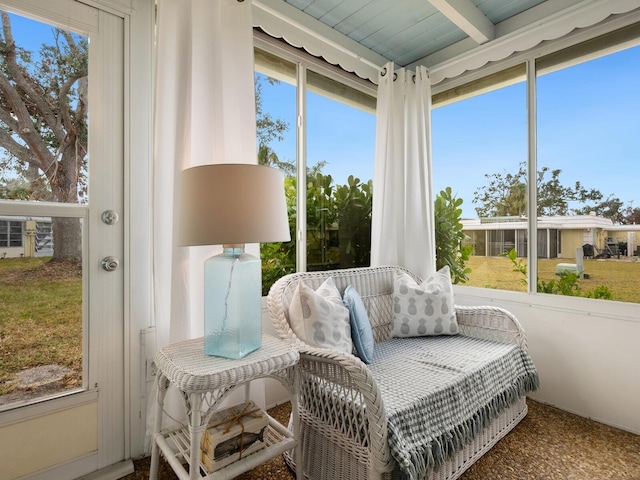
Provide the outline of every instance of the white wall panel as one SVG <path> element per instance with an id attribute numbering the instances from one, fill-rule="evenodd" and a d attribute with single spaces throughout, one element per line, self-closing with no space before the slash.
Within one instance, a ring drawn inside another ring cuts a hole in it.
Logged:
<path id="1" fill-rule="evenodd" d="M 637 409 L 640 404 L 640 305 L 619 302 L 587 299 L 554 295 L 533 295 L 477 288 L 455 286 L 456 303 L 462 305 L 481 305 L 486 304 L 503 307 L 515 314 L 526 331 L 529 351 L 540 374 L 541 388 L 530 396 L 534 399 L 589 418 L 638 434 L 640 433 L 640 416 Z"/>

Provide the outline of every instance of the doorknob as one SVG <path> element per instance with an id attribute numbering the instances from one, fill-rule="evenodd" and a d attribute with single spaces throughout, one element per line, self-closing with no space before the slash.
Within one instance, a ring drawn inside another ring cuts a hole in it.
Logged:
<path id="1" fill-rule="evenodd" d="M 106 224 L 109 225 L 113 225 L 117 223 L 119 219 L 119 217 L 118 213 L 113 210 L 107 210 L 103 212 L 102 211 L 101 217 L 102 221 Z"/>
<path id="2" fill-rule="evenodd" d="M 104 258 L 103 259 L 101 263 L 102 267 L 105 271 L 112 271 L 116 270 L 119 266 L 120 262 L 118 258 L 112 256 L 108 256 Z"/>

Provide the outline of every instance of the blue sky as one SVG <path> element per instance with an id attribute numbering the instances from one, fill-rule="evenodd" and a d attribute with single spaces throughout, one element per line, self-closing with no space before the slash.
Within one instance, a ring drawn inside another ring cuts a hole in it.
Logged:
<path id="1" fill-rule="evenodd" d="M 17 15 L 11 15 L 12 34 L 17 45 L 36 54 L 38 53 L 42 44 L 51 42 L 53 38 L 52 32 L 53 27 L 49 25 Z"/>
<path id="2" fill-rule="evenodd" d="M 560 182 L 567 187 L 579 180 L 585 188 L 595 188 L 606 196 L 613 195 L 638 207 L 638 166 L 640 161 L 640 46 L 538 77 L 538 119 L 538 167 L 561 168 Z M 485 183 L 484 173 L 516 173 L 518 162 L 527 159 L 526 94 L 524 82 L 503 89 L 434 110 L 433 117 L 434 188 L 438 190 L 450 184 L 464 201 L 464 216 L 475 218 L 473 192 Z"/>
<path id="3" fill-rule="evenodd" d="M 357 176 L 363 181 L 373 179 L 373 161 L 375 150 L 375 115 L 343 104 L 318 94 L 309 92 L 306 99 L 307 117 L 307 165 L 312 166 L 322 161 L 328 162 L 323 172 L 332 176 L 337 184 L 345 184 L 348 176 L 357 172 Z M 296 115 L 295 86 L 284 82 L 274 85 L 263 81 L 263 110 L 270 113 L 273 117 L 286 121 L 290 128 L 284 135 L 284 141 L 274 141 L 271 145 L 281 159 L 296 159 L 295 121 Z"/>
<path id="4" fill-rule="evenodd" d="M 560 182 L 567 187 L 579 180 L 584 187 L 597 189 L 606 196 L 613 195 L 640 208 L 637 183 L 640 174 L 640 46 L 623 51 L 542 76 L 538 78 L 538 167 L 561 168 Z M 527 120 L 525 83 L 521 83 L 433 110 L 433 124 L 434 188 L 436 192 L 450 185 L 463 201 L 463 216 L 475 219 L 474 191 L 486 184 L 485 174 L 517 171 L 518 163 L 527 159 Z M 343 183 L 350 173 L 357 172 L 361 179 L 373 178 L 373 164 L 375 140 L 375 120 L 373 116 L 310 93 L 308 100 L 308 162 L 311 166 L 321 159 L 329 162 L 324 172 L 332 174 L 338 183 Z M 264 88 L 264 107 L 274 115 L 289 122 L 292 127 L 284 141 L 274 145 L 275 151 L 286 158 L 295 158 L 295 92 L 293 86 L 281 84 L 274 87 Z"/>

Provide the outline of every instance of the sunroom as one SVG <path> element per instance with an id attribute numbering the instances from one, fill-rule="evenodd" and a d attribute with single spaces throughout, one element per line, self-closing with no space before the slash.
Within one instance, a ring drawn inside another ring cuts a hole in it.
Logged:
<path id="1" fill-rule="evenodd" d="M 445 194 L 463 200 L 458 216 L 472 223 L 487 216 L 519 218 L 527 234 L 520 253 L 527 266 L 524 291 L 455 284 L 456 305 L 497 305 L 515 314 L 526 332 L 529 352 L 541 377 L 540 388 L 529 396 L 535 401 L 639 435 L 640 375 L 640 302 L 615 292 L 616 280 L 603 280 L 614 293 L 612 301 L 536 292 L 540 255 L 539 217 L 588 215 L 590 211 L 611 219 L 617 230 L 635 232 L 636 213 L 640 70 L 640 0 L 368 0 L 341 2 L 329 0 L 1 0 L 4 47 L 12 36 L 26 54 L 16 60 L 21 66 L 48 58 L 41 45 L 84 48 L 84 74 L 74 80 L 69 113 L 83 116 L 88 135 L 63 125 L 47 153 L 26 137 L 0 135 L 0 217 L 8 228 L 27 218 L 52 219 L 53 257 L 67 238 L 56 234 L 56 224 L 76 229 L 77 241 L 63 253 L 78 260 L 73 360 L 67 366 L 74 372 L 53 381 L 19 387 L 11 372 L 65 363 L 46 346 L 55 336 L 26 344 L 39 361 L 0 365 L 0 478 L 121 478 L 133 471 L 132 461 L 150 455 L 155 403 L 155 356 L 166 344 L 203 335 L 203 261 L 221 250 L 220 246 L 180 246 L 179 176 L 188 166 L 259 162 L 279 169 L 284 175 L 292 241 L 285 244 L 249 244 L 248 251 L 263 258 L 263 295 L 274 280 L 287 273 L 395 263 L 425 277 L 435 268 L 435 228 L 434 199 Z M 80 153 L 72 196 L 52 187 L 14 200 L 6 186 L 25 180 L 53 181 L 48 167 L 65 165 L 63 144 Z M 32 321 L 11 329 L 8 316 L 0 319 L 0 355 L 30 336 L 41 314 L 30 313 Z M 251 399 L 264 409 L 288 401 L 288 395 L 277 384 L 265 381 L 251 386 Z M 602 260 L 612 277 L 638 265 L 632 250 L 626 258 Z M 2 109 L 2 131 L 30 130 Z M 263 298 L 262 330 L 274 332 Z M 640 275 L 631 274 L 620 283 L 640 288 Z M 180 399 L 170 400 L 169 415 L 180 416 Z M 42 277 L 25 275 L 21 280 L 37 289 Z M 2 278 L 3 289 L 18 282 L 15 272 Z M 3 99 L 16 81 L 3 76 Z M 11 56 L 4 50 L 3 67 L 11 71 Z M 28 161 L 20 158 L 24 147 L 33 152 Z M 48 307 L 62 311 L 67 300 Z M 478 276 L 472 284 L 491 286 Z M 562 261 L 574 258 L 562 249 Z"/>

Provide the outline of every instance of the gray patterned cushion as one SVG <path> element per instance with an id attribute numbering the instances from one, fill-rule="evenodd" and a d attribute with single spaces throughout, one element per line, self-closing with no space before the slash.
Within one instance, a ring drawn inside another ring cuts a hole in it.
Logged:
<path id="1" fill-rule="evenodd" d="M 353 349 L 349 316 L 349 311 L 344 305 L 339 291 L 335 285 L 333 278 L 329 277 L 316 291 L 302 282 L 298 283 L 289 308 L 289 318 L 292 330 L 302 341 L 311 346 L 336 350 L 346 353 L 351 354 Z"/>
<path id="2" fill-rule="evenodd" d="M 455 311 L 449 267 L 445 266 L 419 285 L 406 273 L 399 271 L 395 272 L 393 298 L 393 324 L 392 337 L 408 337 L 434 335 L 453 335 L 459 333 Z"/>

